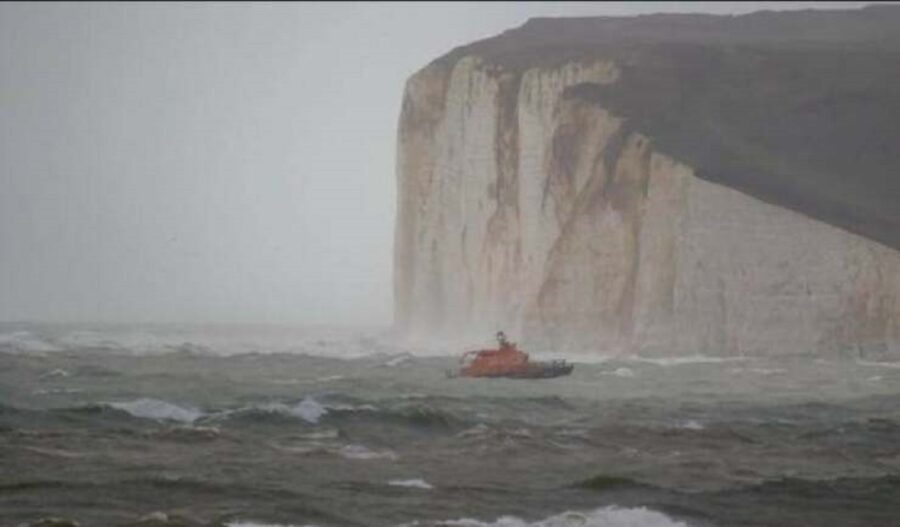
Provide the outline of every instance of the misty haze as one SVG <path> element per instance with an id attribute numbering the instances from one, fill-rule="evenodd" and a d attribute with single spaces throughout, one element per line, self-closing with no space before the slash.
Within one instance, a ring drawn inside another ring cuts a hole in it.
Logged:
<path id="1" fill-rule="evenodd" d="M 335 527 L 339 526 L 650 527 L 894 526 L 900 524 L 900 58 L 900 5 L 884 2 L 324 3 L 5 3 L 0 6 L 0 527 Z"/>

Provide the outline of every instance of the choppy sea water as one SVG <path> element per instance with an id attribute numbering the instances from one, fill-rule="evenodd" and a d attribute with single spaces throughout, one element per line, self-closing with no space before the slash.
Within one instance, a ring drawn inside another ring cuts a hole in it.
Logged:
<path id="1" fill-rule="evenodd" d="M 688 357 L 662 359 L 583 357 L 570 377 L 536 380 L 446 378 L 457 358 L 393 344 L 378 333 L 305 331 L 255 332 L 233 328 L 89 328 L 0 325 L 0 526 L 27 524 L 51 518 L 87 525 L 328 526 L 608 526 L 613 527 L 740 526 L 900 526 L 900 363 L 802 357 L 759 359 Z"/>

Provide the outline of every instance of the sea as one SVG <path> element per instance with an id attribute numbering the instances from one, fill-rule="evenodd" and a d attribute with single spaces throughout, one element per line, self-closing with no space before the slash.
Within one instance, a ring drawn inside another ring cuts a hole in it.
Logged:
<path id="1" fill-rule="evenodd" d="M 805 354 L 765 358 L 696 356 L 625 357 L 591 353 L 567 357 L 576 364 L 571 375 L 552 379 L 474 379 L 449 376 L 465 348 L 412 345 L 379 328 L 310 328 L 226 325 L 54 325 L 0 324 L 0 526 L 124 526 L 319 527 L 336 526 L 475 527 L 900 526 L 900 362 Z M 552 350 L 528 350 L 536 358 L 553 355 Z"/>

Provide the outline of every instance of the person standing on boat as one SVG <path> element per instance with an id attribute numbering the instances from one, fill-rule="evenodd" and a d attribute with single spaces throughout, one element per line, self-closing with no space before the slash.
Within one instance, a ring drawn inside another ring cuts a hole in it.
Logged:
<path id="1" fill-rule="evenodd" d="M 499 345 L 499 349 L 503 350 L 508 349 L 515 346 L 506 339 L 506 335 L 503 331 L 499 331 L 496 335 L 497 340 Z"/>

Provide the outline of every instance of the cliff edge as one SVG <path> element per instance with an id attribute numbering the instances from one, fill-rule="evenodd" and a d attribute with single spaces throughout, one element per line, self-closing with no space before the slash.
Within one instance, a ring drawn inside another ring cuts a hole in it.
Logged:
<path id="1" fill-rule="evenodd" d="M 398 134 L 398 204 L 395 247 L 395 323 L 407 335 L 482 338 L 503 327 L 534 348 L 605 353 L 748 355 L 783 353 L 851 353 L 869 357 L 900 356 L 900 112 L 900 6 L 875 6 L 853 11 L 761 13 L 740 16 L 656 15 L 627 18 L 537 19 L 499 36 L 455 49 L 418 72 L 407 82 Z"/>

